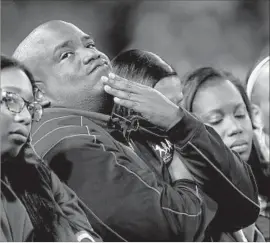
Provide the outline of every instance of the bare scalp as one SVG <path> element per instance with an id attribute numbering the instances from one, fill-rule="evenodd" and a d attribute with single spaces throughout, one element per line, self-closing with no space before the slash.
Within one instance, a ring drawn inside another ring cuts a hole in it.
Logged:
<path id="1" fill-rule="evenodd" d="M 65 25 L 69 25 L 71 24 L 60 20 L 52 20 L 41 25 L 34 29 L 19 45 L 16 49 L 13 54 L 13 57 L 27 64 L 28 62 L 34 63 L 40 59 L 45 57 L 47 46 L 49 42 L 49 40 L 53 38 L 53 32 L 57 31 L 61 26 Z"/>

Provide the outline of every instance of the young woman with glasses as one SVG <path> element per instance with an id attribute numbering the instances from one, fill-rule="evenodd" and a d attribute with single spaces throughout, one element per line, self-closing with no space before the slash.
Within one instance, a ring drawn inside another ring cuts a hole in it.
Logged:
<path id="1" fill-rule="evenodd" d="M 79 241 L 83 240 L 94 241 L 100 238 L 93 231 L 85 215 L 78 204 L 78 199 L 73 191 L 60 182 L 57 176 L 48 169 L 32 150 L 30 142 L 30 133 L 32 120 L 40 120 L 42 113 L 42 108 L 36 99 L 40 94 L 39 90 L 35 87 L 34 80 L 30 72 L 21 64 L 15 60 L 1 55 L 1 88 L 0 92 L 1 104 L 1 118 L 0 122 L 1 142 L 1 216 L 0 241 Z"/>

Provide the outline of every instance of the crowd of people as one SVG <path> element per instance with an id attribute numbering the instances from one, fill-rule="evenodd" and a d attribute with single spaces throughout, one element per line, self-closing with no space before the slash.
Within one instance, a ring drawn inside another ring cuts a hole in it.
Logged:
<path id="1" fill-rule="evenodd" d="M 270 171 L 269 148 L 269 56 L 262 57 L 247 76 L 246 83 L 237 79 L 231 72 L 203 66 L 180 78 L 173 67 L 156 54 L 142 50 L 129 50 L 122 52 L 111 60 L 95 46 L 93 38 L 71 23 L 53 20 L 38 26 L 21 42 L 11 57 L 1 55 L 1 220 L 0 241 L 228 241 L 239 242 L 270 241 Z"/>

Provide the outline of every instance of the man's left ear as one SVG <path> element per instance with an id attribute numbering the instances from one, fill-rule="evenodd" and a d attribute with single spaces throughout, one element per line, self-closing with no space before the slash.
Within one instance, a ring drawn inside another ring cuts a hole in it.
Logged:
<path id="1" fill-rule="evenodd" d="M 45 95 L 45 93 L 40 86 L 40 84 L 37 84 L 37 88 L 34 91 L 35 95 L 35 99 L 43 108 L 51 106 L 50 105 L 50 102 L 47 98 L 46 100 L 44 93 Z"/>
<path id="2" fill-rule="evenodd" d="M 252 104 L 251 106 L 252 118 L 252 122 L 256 130 L 257 129 L 262 129 L 264 125 L 262 119 L 262 115 L 261 110 L 259 106 L 255 104 Z"/>

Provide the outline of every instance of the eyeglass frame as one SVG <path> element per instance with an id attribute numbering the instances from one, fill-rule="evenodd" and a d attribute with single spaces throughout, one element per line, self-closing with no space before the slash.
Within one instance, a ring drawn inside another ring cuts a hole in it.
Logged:
<path id="1" fill-rule="evenodd" d="M 26 107 L 31 116 L 32 120 L 36 121 L 37 122 L 41 119 L 43 111 L 42 105 L 38 102 L 37 101 L 31 102 L 30 102 L 26 100 L 18 94 L 14 92 L 8 91 L 4 91 L 6 90 L 1 89 L 1 103 L 4 102 L 5 104 L 5 105 L 9 111 L 15 114 L 18 114 L 22 112 L 24 108 L 25 107 Z M 18 112 L 13 110 L 8 106 L 7 102 L 3 101 L 3 98 L 7 98 L 6 97 L 7 94 L 11 94 L 16 96 L 20 98 L 24 103 L 23 102 L 23 106 L 20 106 L 20 110 Z M 35 111 L 32 115 L 28 107 L 31 105 L 33 105 L 33 107 L 38 107 L 38 109 L 35 109 L 40 111 L 39 117 L 38 119 L 34 119 L 34 117 Z M 35 92 L 37 91 L 41 91 L 37 88 L 35 88 Z"/>

